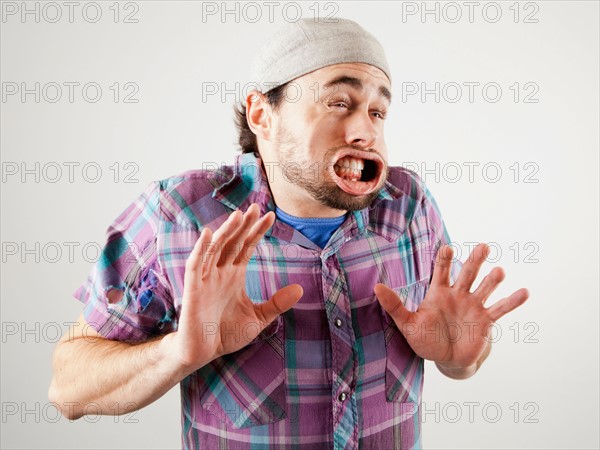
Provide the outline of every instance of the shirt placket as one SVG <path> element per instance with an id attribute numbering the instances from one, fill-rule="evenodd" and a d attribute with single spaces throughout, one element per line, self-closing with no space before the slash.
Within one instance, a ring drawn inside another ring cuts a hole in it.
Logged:
<path id="1" fill-rule="evenodd" d="M 323 297 L 330 330 L 332 355 L 332 389 L 334 450 L 349 449 L 358 449 L 358 432 L 357 405 L 355 392 L 358 364 L 358 360 L 355 349 L 355 335 L 352 325 L 351 310 L 346 281 L 335 253 L 325 251 L 321 258 L 322 268 Z"/>

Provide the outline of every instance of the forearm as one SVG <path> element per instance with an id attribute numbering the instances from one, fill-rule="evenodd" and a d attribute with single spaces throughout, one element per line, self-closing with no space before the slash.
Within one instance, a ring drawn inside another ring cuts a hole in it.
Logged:
<path id="1" fill-rule="evenodd" d="M 62 341 L 56 348 L 53 359 L 54 375 L 48 396 L 68 419 L 77 419 L 84 414 L 89 405 L 93 403 L 94 408 L 88 409 L 95 414 L 117 415 L 139 409 L 158 399 L 191 372 L 180 365 L 169 350 L 169 340 L 173 337 L 169 335 L 139 344 L 131 344 L 94 337 L 79 338 Z"/>
<path id="2" fill-rule="evenodd" d="M 475 374 L 491 352 L 491 341 L 488 339 L 486 347 L 477 361 L 473 364 L 469 366 L 457 366 L 450 364 L 436 361 L 435 363 L 440 372 L 450 378 L 460 380 L 469 378 Z"/>

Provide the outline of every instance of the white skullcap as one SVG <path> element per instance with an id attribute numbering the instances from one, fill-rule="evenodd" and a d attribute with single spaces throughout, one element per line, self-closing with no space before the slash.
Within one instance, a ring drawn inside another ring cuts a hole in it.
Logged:
<path id="1" fill-rule="evenodd" d="M 263 93 L 313 71 L 330 65 L 342 63 L 364 63 L 372 65 L 382 70 L 391 82 L 391 75 L 383 48 L 377 39 L 354 21 L 342 18 L 324 19 L 303 18 L 293 23 L 288 23 L 277 31 L 266 44 L 261 47 L 254 59 L 251 69 L 251 81 L 259 85 Z"/>

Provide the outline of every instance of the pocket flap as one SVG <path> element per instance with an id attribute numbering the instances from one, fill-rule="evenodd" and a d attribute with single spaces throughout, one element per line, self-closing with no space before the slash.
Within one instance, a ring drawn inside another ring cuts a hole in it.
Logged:
<path id="1" fill-rule="evenodd" d="M 386 370 L 385 374 L 386 392 L 387 401 L 419 403 L 423 384 L 424 361 L 412 349 L 390 315 L 382 309 L 383 320 L 386 325 L 384 332 L 386 349 Z M 415 283 L 393 289 L 400 297 L 405 307 L 410 311 L 415 312 L 425 296 L 429 286 L 429 279 L 424 279 Z"/>

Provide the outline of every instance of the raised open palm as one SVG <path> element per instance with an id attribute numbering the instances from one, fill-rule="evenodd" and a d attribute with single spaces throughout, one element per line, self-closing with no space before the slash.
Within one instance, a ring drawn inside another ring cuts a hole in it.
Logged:
<path id="1" fill-rule="evenodd" d="M 451 246 L 442 246 L 437 254 L 432 280 L 427 294 L 416 311 L 412 312 L 405 308 L 401 299 L 393 290 L 382 284 L 376 284 L 374 291 L 381 305 L 392 318 L 415 353 L 423 358 L 458 367 L 466 367 L 475 364 L 486 348 L 492 324 L 506 314 L 524 303 L 529 295 L 527 289 L 521 288 L 488 308 L 484 306 L 487 299 L 505 277 L 504 271 L 498 267 L 493 269 L 482 281 L 475 291 L 471 293 L 471 288 L 483 263 L 489 252 L 489 247 L 484 244 L 478 244 L 464 264 L 455 284 L 450 286 L 450 271 L 453 254 Z"/>
<path id="2" fill-rule="evenodd" d="M 191 370 L 195 370 L 215 358 L 238 350 L 250 343 L 271 322 L 280 314 L 288 310 L 301 298 L 304 290 L 297 284 L 287 286 L 281 289 L 265 302 L 256 304 L 251 301 L 245 290 L 246 268 L 256 246 L 264 234 L 273 224 L 276 215 L 271 211 L 259 219 L 260 211 L 258 205 L 252 204 L 244 214 L 236 210 L 214 234 L 206 226 L 202 231 L 187 261 L 184 279 L 184 291 L 178 331 L 173 333 L 172 342 L 173 348 L 182 364 Z"/>

